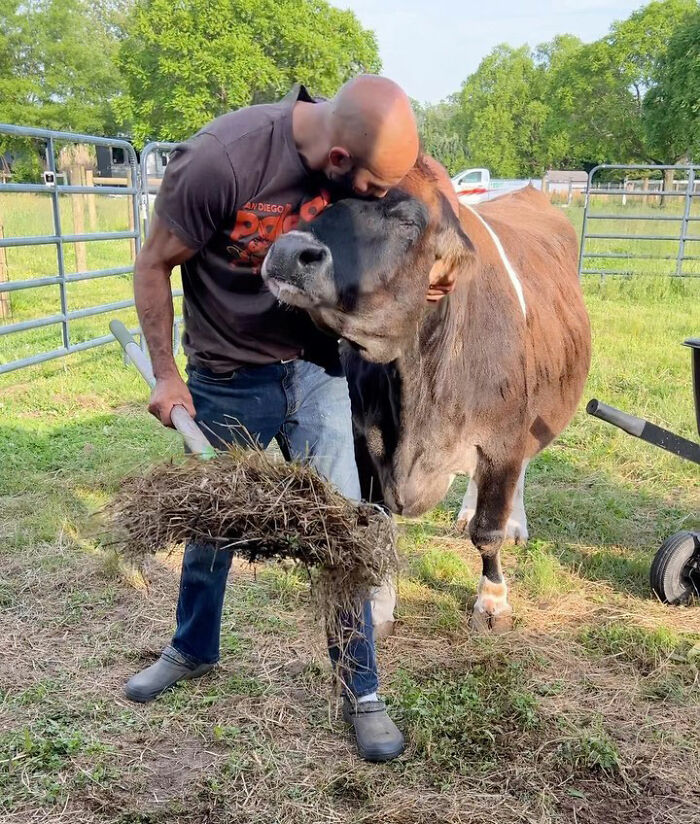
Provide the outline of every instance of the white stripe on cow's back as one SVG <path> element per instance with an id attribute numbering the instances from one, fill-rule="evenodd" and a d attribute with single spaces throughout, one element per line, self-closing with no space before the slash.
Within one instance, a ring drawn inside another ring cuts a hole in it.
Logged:
<path id="1" fill-rule="evenodd" d="M 473 208 L 466 204 L 462 204 L 473 213 L 486 229 L 494 242 L 517 296 L 524 316 L 527 317 L 524 295 L 521 283 L 517 273 L 509 260 L 498 236 L 481 215 Z"/>

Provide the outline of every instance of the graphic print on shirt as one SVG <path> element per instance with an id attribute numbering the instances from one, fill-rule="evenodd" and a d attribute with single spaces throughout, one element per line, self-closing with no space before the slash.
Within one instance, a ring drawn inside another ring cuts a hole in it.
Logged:
<path id="1" fill-rule="evenodd" d="M 320 193 L 303 201 L 295 212 L 291 203 L 279 204 L 250 200 L 237 212 L 235 224 L 229 233 L 230 244 L 226 247 L 231 259 L 229 264 L 232 268 L 249 267 L 252 274 L 259 274 L 264 258 L 273 242 L 283 234 L 292 230 L 302 221 L 311 221 L 330 204 L 330 195 L 323 189 Z"/>

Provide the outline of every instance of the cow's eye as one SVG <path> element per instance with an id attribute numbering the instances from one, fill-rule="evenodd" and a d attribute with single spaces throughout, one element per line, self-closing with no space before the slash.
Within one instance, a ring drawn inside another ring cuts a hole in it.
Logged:
<path id="1" fill-rule="evenodd" d="M 426 229 L 428 224 L 428 218 L 427 211 L 421 202 L 415 199 L 411 198 L 392 203 L 387 211 L 387 215 L 390 219 L 398 221 L 402 228 L 403 237 L 413 242 L 417 241 Z"/>

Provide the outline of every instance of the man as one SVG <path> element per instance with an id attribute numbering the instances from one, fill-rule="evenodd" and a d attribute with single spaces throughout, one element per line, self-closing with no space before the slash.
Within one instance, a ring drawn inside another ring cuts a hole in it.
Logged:
<path id="1" fill-rule="evenodd" d="M 338 359 L 337 342 L 316 329 L 305 314 L 280 307 L 261 282 L 260 267 L 271 242 L 303 219 L 311 219 L 339 194 L 381 198 L 406 175 L 417 159 L 420 144 L 409 98 L 395 83 L 376 76 L 361 76 L 347 83 L 332 100 L 316 102 L 298 85 L 279 103 L 252 107 L 220 116 L 172 153 L 158 196 L 150 234 L 136 261 L 134 275 L 135 301 L 157 379 L 148 410 L 169 427 L 172 407 L 181 403 L 204 428 L 214 445 L 253 438 L 264 448 L 275 438 L 286 458 L 306 458 L 349 499 L 360 499 L 359 480 L 355 464 L 348 387 Z M 210 670 L 218 660 L 222 605 L 231 556 L 208 545 L 190 542 L 184 551 L 175 635 L 156 663 L 129 679 L 125 691 L 128 698 L 146 703 L 181 679 L 195 678 Z M 359 626 L 349 627 L 348 666 L 341 674 L 345 686 L 344 717 L 354 728 L 360 755 L 368 760 L 387 761 L 403 752 L 403 739 L 377 695 L 378 683 L 370 608 L 366 602 Z M 184 383 L 174 363 L 171 344 L 173 309 L 169 279 L 176 265 L 182 265 L 188 384 Z M 338 645 L 329 639 L 329 653 L 334 664 L 338 664 Z"/>

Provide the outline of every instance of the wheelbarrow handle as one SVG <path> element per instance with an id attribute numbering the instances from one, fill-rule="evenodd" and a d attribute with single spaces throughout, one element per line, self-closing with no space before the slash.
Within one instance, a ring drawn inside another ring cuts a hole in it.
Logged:
<path id="1" fill-rule="evenodd" d="M 191 452 L 203 459 L 208 459 L 215 456 L 216 452 L 192 417 L 182 405 L 178 404 L 173 407 L 170 414 L 173 426 L 183 438 L 186 445 Z M 110 322 L 109 328 L 116 340 L 120 343 L 126 355 L 152 389 L 155 385 L 156 381 L 150 361 L 146 355 L 135 342 L 128 330 L 121 321 L 115 319 Z"/>
<path id="2" fill-rule="evenodd" d="M 595 399 L 591 399 L 587 405 L 586 409 L 587 413 L 622 429 L 629 434 L 640 438 L 647 422 L 645 420 L 608 405 Z"/>

